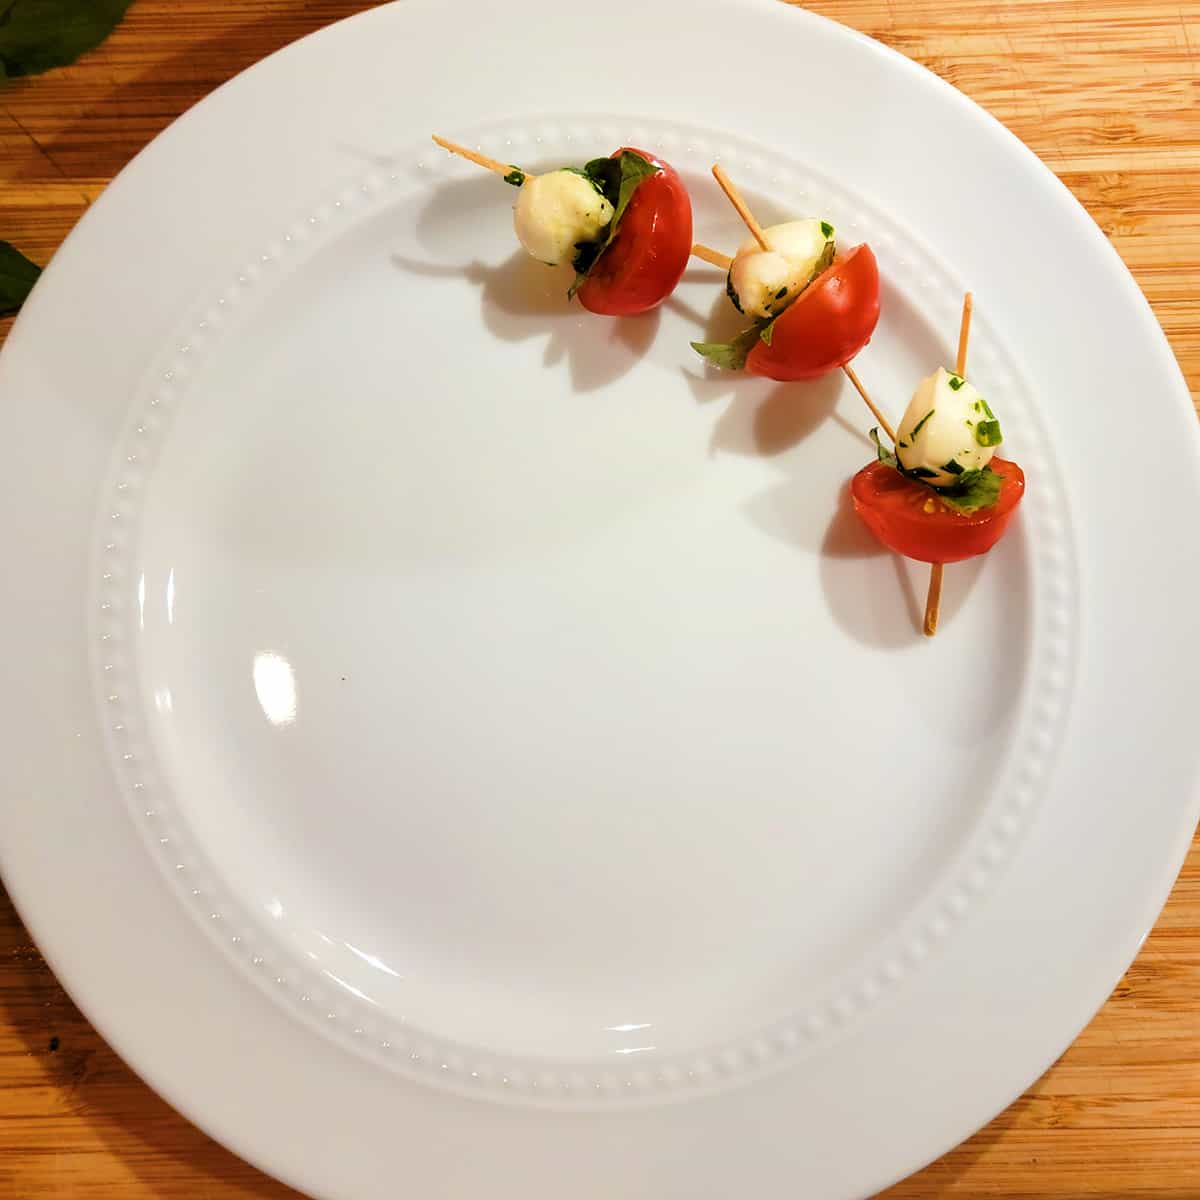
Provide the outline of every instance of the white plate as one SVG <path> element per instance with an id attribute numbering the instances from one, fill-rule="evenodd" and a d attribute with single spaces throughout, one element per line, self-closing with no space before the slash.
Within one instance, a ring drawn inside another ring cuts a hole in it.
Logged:
<path id="1" fill-rule="evenodd" d="M 90 1018 L 145 1077 L 201 1126 L 269 1171 L 319 1196 L 595 1196 L 866 1195 L 933 1157 L 995 1113 L 1062 1049 L 1120 975 L 1166 894 L 1196 819 L 1195 756 L 1188 729 L 1200 559 L 1186 528 L 1200 496 L 1193 414 L 1179 372 L 1133 283 L 1082 210 L 1009 134 L 939 81 L 871 42 L 783 6 L 703 0 L 609 14 L 637 25 L 637 53 L 617 58 L 589 20 L 528 0 L 491 13 L 412 0 L 327 29 L 239 77 L 158 138 L 97 203 L 39 283 L 0 361 L 10 416 L 4 498 L 14 527 L 8 608 L 13 660 L 0 840 L 5 880 L 53 965 Z M 877 250 L 885 315 L 858 369 L 895 413 L 918 377 L 949 354 L 963 284 L 978 293 L 971 373 L 995 402 L 1031 487 L 1015 530 L 989 558 L 949 569 L 941 634 L 929 643 L 914 628 L 923 574 L 878 551 L 845 507 L 844 482 L 868 457 L 861 406 L 839 380 L 795 388 L 708 376 L 687 341 L 730 324 L 717 273 L 698 266 L 660 313 L 613 323 L 562 302 L 563 279 L 516 255 L 503 186 L 427 144 L 433 129 L 535 168 L 635 143 L 660 151 L 685 174 L 703 241 L 730 246 L 741 234 L 706 172 L 720 157 L 763 215 L 813 211 Z M 736 32 L 757 54 L 714 70 L 710 50 Z"/>

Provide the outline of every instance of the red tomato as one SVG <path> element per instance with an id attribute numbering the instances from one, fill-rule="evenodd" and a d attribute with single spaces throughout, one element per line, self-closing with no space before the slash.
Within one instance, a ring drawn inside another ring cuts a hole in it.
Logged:
<path id="1" fill-rule="evenodd" d="M 879 319 L 879 277 L 876 258 L 865 242 L 839 257 L 792 302 L 773 323 L 771 345 L 759 341 L 748 354 L 744 368 L 748 373 L 781 381 L 813 380 L 845 364 L 867 344 Z"/>
<path id="2" fill-rule="evenodd" d="M 596 261 L 577 295 L 584 307 L 596 314 L 619 316 L 639 313 L 655 307 L 673 292 L 689 260 L 692 243 L 692 212 L 688 192 L 673 167 L 643 150 L 633 150 L 661 170 L 640 182 L 623 214 L 617 234 Z M 613 157 L 630 148 L 624 147 L 614 152 Z"/>
<path id="3" fill-rule="evenodd" d="M 966 515 L 943 504 L 931 488 L 880 462 L 873 462 L 853 476 L 851 494 L 855 510 L 875 536 L 888 548 L 907 557 L 930 563 L 951 563 L 986 553 L 1003 535 L 1024 492 L 1025 482 L 1023 471 L 1016 463 L 994 456 L 989 466 L 1003 478 L 996 504 Z"/>

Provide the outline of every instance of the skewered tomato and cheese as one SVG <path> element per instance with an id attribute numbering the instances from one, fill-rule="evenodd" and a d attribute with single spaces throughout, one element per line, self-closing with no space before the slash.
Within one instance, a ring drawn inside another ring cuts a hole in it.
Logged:
<path id="1" fill-rule="evenodd" d="M 981 470 L 988 465 L 1001 438 L 999 422 L 975 387 L 964 379 L 941 367 L 918 386 L 897 430 L 896 456 L 905 472 L 936 487 L 952 487 L 967 472 Z"/>
<path id="2" fill-rule="evenodd" d="M 726 290 L 738 310 L 755 318 L 755 324 L 728 343 L 691 343 L 698 352 L 714 365 L 780 381 L 814 380 L 848 363 L 870 339 L 879 318 L 879 275 L 875 256 L 865 242 L 841 253 L 836 246 L 834 228 L 827 222 L 808 218 L 770 227 L 762 231 L 770 249 L 765 251 L 755 238 L 742 246 L 730 264 Z"/>
<path id="3" fill-rule="evenodd" d="M 576 170 L 564 168 L 535 176 L 526 176 L 521 185 L 514 211 L 514 228 L 520 243 L 533 258 L 552 266 L 574 259 L 581 245 L 599 242 L 612 221 L 615 210 L 596 182 Z"/>
<path id="4" fill-rule="evenodd" d="M 920 382 L 898 428 L 895 454 L 880 444 L 877 430 L 871 431 L 878 448 L 878 459 L 857 473 L 851 483 L 851 498 L 857 514 L 885 546 L 907 557 L 934 564 L 954 562 L 986 553 L 1002 537 L 1024 493 L 1025 477 L 1018 464 L 994 455 L 1001 440 L 1000 424 L 979 392 L 965 378 L 941 368 Z"/>
<path id="5" fill-rule="evenodd" d="M 834 254 L 834 230 L 832 224 L 814 219 L 804 219 L 770 226 L 763 231 L 771 248 L 764 251 L 753 236 L 738 248 L 728 271 L 727 289 L 730 299 L 739 311 L 751 317 L 769 318 L 778 314 L 832 261 Z"/>
<path id="6" fill-rule="evenodd" d="M 582 265 L 582 283 L 577 275 L 577 293 L 583 306 L 596 314 L 617 316 L 637 314 L 656 307 L 674 291 L 689 261 L 693 230 L 690 197 L 678 173 L 669 164 L 645 151 L 622 147 L 611 158 L 622 163 L 611 232 L 597 254 Z M 649 166 L 649 173 L 636 173 L 634 188 L 626 198 L 626 179 L 632 172 L 627 163 L 631 156 Z"/>
<path id="7" fill-rule="evenodd" d="M 570 262 L 577 273 L 568 293 L 595 314 L 632 315 L 653 308 L 671 294 L 684 271 L 691 251 L 692 215 L 689 195 L 671 165 L 644 151 L 622 146 L 609 157 L 534 175 L 434 135 L 435 143 L 502 176 L 520 190 L 514 208 L 514 229 L 521 244 L 535 259 L 552 266 Z"/>

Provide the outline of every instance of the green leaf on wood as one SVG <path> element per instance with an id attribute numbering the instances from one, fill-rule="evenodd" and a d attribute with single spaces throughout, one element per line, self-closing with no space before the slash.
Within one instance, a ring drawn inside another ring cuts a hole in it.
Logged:
<path id="1" fill-rule="evenodd" d="M 0 0 L 0 77 L 12 78 L 36 74 L 70 63 L 102 42 L 123 17 L 132 0 Z"/>
<path id="2" fill-rule="evenodd" d="M 28 259 L 9 243 L 0 241 L 0 315 L 14 312 L 19 308 L 36 282 L 42 269 Z"/>

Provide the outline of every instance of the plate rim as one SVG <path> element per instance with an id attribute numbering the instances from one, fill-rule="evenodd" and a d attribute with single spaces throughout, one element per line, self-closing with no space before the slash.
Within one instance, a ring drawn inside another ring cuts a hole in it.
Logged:
<path id="1" fill-rule="evenodd" d="M 87 990 L 80 970 L 58 959 L 56 937 L 50 928 L 53 919 L 39 903 L 28 900 L 34 889 L 23 886 L 30 880 L 5 853 L 10 838 L 0 839 L 0 853 L 15 904 L 44 951 L 56 974 L 75 1000 L 87 999 L 81 994 Z M 1140 312 L 1150 341 L 1156 350 L 1164 376 L 1174 376 L 1177 385 L 1170 392 L 1185 402 L 1187 415 L 1194 423 L 1194 414 L 1181 373 L 1167 342 L 1140 291 L 1111 246 L 1093 226 L 1092 251 L 1104 246 L 1109 272 L 1123 280 L 1124 298 Z M 981 112 L 996 126 L 1029 163 L 1035 163 L 1043 183 L 1049 178 L 1059 185 L 1061 199 L 1070 203 L 1074 221 L 1082 216 L 1091 222 L 1086 213 L 1062 183 L 1015 136 L 992 117 L 945 82 L 899 54 L 854 31 L 850 31 L 854 40 L 870 48 L 872 53 L 882 53 L 893 65 L 900 63 L 927 87 L 932 80 L 943 95 L 956 97 L 954 104 L 966 104 L 974 116 Z M 1194 765 L 1191 792 L 1180 806 L 1180 824 L 1166 868 L 1160 867 L 1155 873 L 1156 885 L 1147 888 L 1142 897 L 1144 914 L 1157 913 L 1170 890 L 1190 843 L 1200 802 L 1200 790 L 1197 786 Z M 148 1065 L 145 1054 L 132 1049 L 126 1054 L 125 1038 L 111 1033 L 112 1023 L 97 1019 L 86 1003 L 79 1005 L 118 1051 L 135 1063 L 138 1070 L 158 1090 L 174 1102 L 173 1090 L 166 1080 L 155 1078 L 161 1073 Z M 31 338 L 35 320 L 39 320 L 44 301 L 36 292 L 25 316 L 17 320 L 0 363 L 9 364 L 17 355 L 25 352 L 22 346 Z M 229 96 L 227 89 L 243 86 L 237 81 L 252 77 L 268 63 L 295 52 L 296 48 L 324 36 L 328 31 L 322 30 L 264 60 L 214 93 Z M 73 231 L 67 242 L 78 245 L 87 230 L 92 228 L 115 203 L 107 194 Z M 1089 989 L 1089 997 L 1072 1006 L 1076 1014 L 1083 1014 L 1074 1030 L 1075 1034 L 1097 1009 L 1111 987 L 1111 981 L 1101 990 L 1094 986 Z M 1109 963 L 1118 962 L 1123 970 L 1136 952 L 1145 929 L 1124 939 L 1122 945 L 1108 954 Z M 213 1134 L 252 1161 L 259 1161 L 252 1147 L 243 1150 L 240 1144 L 245 1140 L 240 1132 L 227 1129 Z M 120 188 L 112 192 L 112 196 L 122 195 L 130 188 L 131 168 L 143 159 L 144 150 L 119 176 Z M 396 6 L 387 6 L 359 14 L 333 28 L 376 19 L 376 15 L 391 10 Z M 208 109 L 209 98 L 188 113 L 177 125 L 192 127 Z M 840 37 L 846 28 L 810 13 L 801 13 L 797 16 L 837 28 Z M 282 1165 L 277 1162 L 266 1168 L 279 1178 L 287 1178 L 291 1171 L 277 1169 Z M 0 820 L 11 820 L 12 812 L 0 804 Z M 53 264 L 47 272 L 47 280 L 54 280 L 60 272 Z M 1200 464 L 1196 444 L 1193 439 L 1193 468 Z M 211 1121 L 191 1118 L 211 1132 Z M 960 1136 L 953 1136 L 942 1145 L 944 1149 L 960 1140 Z M 1041 1073 L 1053 1058 L 1053 1053 L 1042 1062 L 1037 1073 Z M 899 1178 L 922 1164 L 917 1162 L 894 1178 Z M 417 7 L 421 0 L 408 0 L 406 8 Z M 939 1150 L 922 1159 L 922 1163 L 943 1152 Z M 758 7 L 766 11 L 769 5 L 755 0 Z M 176 1103 L 185 1113 L 191 1106 Z M 1022 1087 L 1010 1095 L 1010 1100 L 1021 1093 Z M 1109 974 L 1109 970 L 1101 970 L 1101 976 Z M 305 1186 L 294 1181 L 292 1186 Z"/>

